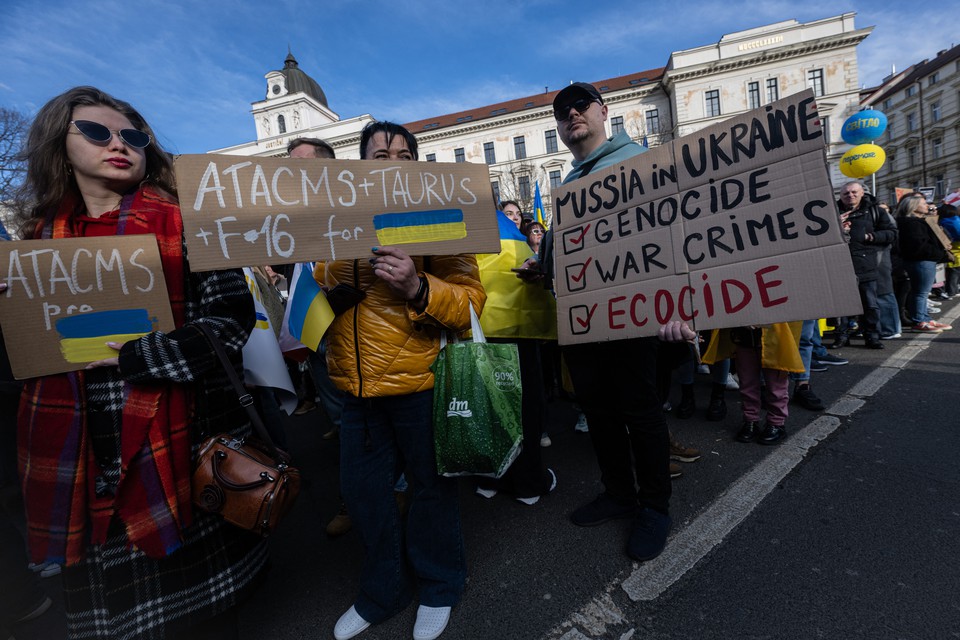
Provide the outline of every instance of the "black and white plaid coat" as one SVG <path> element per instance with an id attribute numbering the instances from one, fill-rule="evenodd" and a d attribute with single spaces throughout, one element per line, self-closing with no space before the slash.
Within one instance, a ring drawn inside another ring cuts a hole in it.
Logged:
<path id="1" fill-rule="evenodd" d="M 258 537 L 223 522 L 221 518 L 195 511 L 194 524 L 186 531 L 184 547 L 163 560 L 150 559 L 137 550 L 129 550 L 123 527 L 114 521 L 105 544 L 90 547 L 82 562 L 63 571 L 69 638 L 158 639 L 177 636 L 179 631 L 232 608 L 254 585 L 267 560 L 266 543 Z M 207 340 L 189 323 L 204 322 L 213 327 L 242 376 L 241 351 L 255 322 L 253 303 L 242 272 L 231 270 L 187 274 L 185 326 L 167 334 L 151 334 L 122 349 L 119 360 L 127 382 L 140 383 L 165 379 L 194 385 L 196 399 L 192 425 L 194 448 L 208 436 L 221 432 L 246 433 L 249 429 L 247 418 L 227 377 Z M 119 435 L 124 383 L 114 369 L 101 368 L 87 371 L 86 384 L 88 425 L 95 456 L 106 467 L 97 490 L 112 491 L 119 473 Z"/>

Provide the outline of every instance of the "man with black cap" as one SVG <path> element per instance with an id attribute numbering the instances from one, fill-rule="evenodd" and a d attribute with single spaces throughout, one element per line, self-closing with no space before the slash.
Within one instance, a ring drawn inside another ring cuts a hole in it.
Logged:
<path id="1" fill-rule="evenodd" d="M 658 338 L 654 336 L 627 340 L 564 346 L 563 352 L 578 400 L 586 416 L 605 491 L 591 502 L 575 510 L 570 516 L 573 523 L 580 526 L 595 526 L 614 519 L 634 519 L 626 551 L 631 558 L 640 561 L 654 559 L 663 549 L 672 524 L 668 513 L 671 490 L 669 467 L 670 454 L 668 429 L 657 392 L 656 377 Z M 608 139 L 605 126 L 608 110 L 599 92 L 590 84 L 578 82 L 566 87 L 557 94 L 553 104 L 559 136 L 574 156 L 573 169 L 565 178 L 566 183 L 644 152 L 645 148 L 632 141 L 624 131 Z M 660 328 L 659 338 L 671 342 L 690 340 L 696 335 L 685 324 L 674 322 Z M 541 246 L 539 261 L 550 283 L 553 277 L 553 238 L 551 229 Z"/>

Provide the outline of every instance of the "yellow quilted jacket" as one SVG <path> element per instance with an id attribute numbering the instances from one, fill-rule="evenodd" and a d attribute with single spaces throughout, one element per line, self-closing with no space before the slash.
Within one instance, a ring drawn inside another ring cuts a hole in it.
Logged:
<path id="1" fill-rule="evenodd" d="M 788 322 L 761 326 L 761 367 L 790 372 L 805 372 L 798 348 L 802 322 Z M 711 334 L 710 341 L 702 359 L 706 364 L 714 364 L 719 361 L 733 356 L 736 347 L 730 338 L 730 329 L 714 329 Z"/>
<path id="2" fill-rule="evenodd" d="M 487 297 L 480 282 L 478 266 L 474 255 L 462 255 L 413 258 L 420 275 L 426 275 L 429 287 L 427 305 L 423 313 L 419 313 L 398 297 L 378 278 L 367 260 L 339 261 L 317 264 L 313 275 L 321 286 L 332 288 L 339 283 L 345 283 L 365 291 L 366 296 L 359 304 L 336 317 L 326 334 L 328 367 L 331 379 L 336 387 L 357 397 L 376 397 L 402 395 L 433 388 L 435 378 L 429 368 L 438 355 L 440 334 L 445 329 L 461 332 L 470 329 L 469 304 L 480 314 Z"/>

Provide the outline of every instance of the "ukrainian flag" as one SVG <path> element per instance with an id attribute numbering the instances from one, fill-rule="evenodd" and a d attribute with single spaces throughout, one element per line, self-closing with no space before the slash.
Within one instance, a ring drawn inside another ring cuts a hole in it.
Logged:
<path id="1" fill-rule="evenodd" d="M 117 357 L 118 351 L 107 346 L 106 342 L 125 343 L 139 338 L 153 331 L 153 324 L 146 309 L 122 309 L 96 312 L 89 312 L 66 317 L 56 321 L 55 325 L 60 337 L 60 350 L 65 360 L 70 363 L 85 363 Z"/>
<path id="2" fill-rule="evenodd" d="M 501 338 L 557 339 L 556 302 L 551 293 L 540 283 L 525 283 L 512 270 L 534 255 L 524 237 L 513 222 L 499 210 L 497 214 L 502 251 L 498 254 L 476 254 L 480 271 L 481 281 L 487 294 L 487 299 L 480 320 L 485 336 Z"/>
<path id="3" fill-rule="evenodd" d="M 533 206 L 534 210 L 534 219 L 543 226 L 545 230 L 547 228 L 543 212 L 543 205 L 539 187 L 539 182 L 535 182 L 535 193 Z"/>
<path id="4" fill-rule="evenodd" d="M 317 351 L 323 335 L 334 319 L 334 314 L 320 286 L 314 278 L 312 265 L 296 264 L 293 279 L 289 287 L 289 298 L 287 303 L 285 323 L 291 336 L 313 351 Z"/>
<path id="5" fill-rule="evenodd" d="M 467 233 L 461 209 L 447 209 L 434 211 L 380 214 L 374 216 L 374 225 L 379 243 L 383 245 L 393 245 L 454 240 L 465 238 Z"/>

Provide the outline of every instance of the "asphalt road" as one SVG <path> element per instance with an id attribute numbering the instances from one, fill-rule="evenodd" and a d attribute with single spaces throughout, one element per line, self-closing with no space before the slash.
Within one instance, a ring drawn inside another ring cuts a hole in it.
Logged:
<path id="1" fill-rule="evenodd" d="M 791 406 L 788 440 L 775 448 L 732 441 L 740 421 L 736 391 L 726 392 L 730 413 L 723 424 L 704 421 L 710 380 L 697 376 L 697 413 L 690 421 L 668 417 L 675 437 L 702 450 L 702 460 L 684 466 L 684 476 L 673 483 L 671 539 L 663 556 L 642 566 L 629 560 L 623 552 L 629 524 L 622 520 L 587 529 L 571 525 L 567 514 L 602 490 L 588 435 L 574 432 L 575 413 L 559 399 L 549 406 L 551 446 L 543 454 L 558 476 L 558 490 L 531 507 L 499 495 L 490 501 L 474 496 L 471 481 L 461 480 L 461 508 L 470 577 L 461 604 L 455 608 L 443 640 L 528 639 L 532 640 L 738 638 L 856 638 L 885 639 L 960 638 L 960 416 L 960 325 L 953 332 L 888 341 L 883 352 L 847 346 L 842 353 L 851 364 L 813 375 L 813 386 L 829 408 L 819 415 Z M 338 444 L 320 437 L 329 428 L 319 410 L 290 420 L 291 448 L 305 480 L 298 504 L 272 540 L 272 568 L 266 584 L 241 611 L 242 639 L 331 638 L 333 625 L 355 596 L 362 551 L 356 532 L 332 540 L 323 533 L 324 524 L 337 512 Z M 416 607 L 413 603 L 402 614 L 361 634 L 364 640 L 411 638 Z M 946 302 L 943 317 L 952 322 L 960 312 L 957 302 Z"/>

